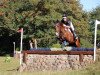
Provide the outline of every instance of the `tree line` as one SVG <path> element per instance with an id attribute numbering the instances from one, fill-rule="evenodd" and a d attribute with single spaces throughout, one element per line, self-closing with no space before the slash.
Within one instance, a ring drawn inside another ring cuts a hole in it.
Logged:
<path id="1" fill-rule="evenodd" d="M 75 30 L 77 34 L 80 38 L 81 42 L 81 47 L 93 47 L 94 25 L 94 20 L 97 19 L 99 20 L 99 14 L 100 10 L 98 6 L 95 10 L 94 10 L 90 12 L 87 12 L 82 9 L 82 6 L 78 0 L 77 1 L 75 0 L 5 0 L 7 1 L 2 1 L 0 5 L 0 52 L 1 54 L 10 53 L 8 52 L 12 53 L 13 49 L 13 42 L 17 43 L 16 44 L 16 49 L 19 49 L 20 39 L 20 33 L 19 33 L 16 31 L 20 28 L 23 28 L 24 30 L 23 46 L 24 50 L 30 49 L 29 48 L 29 40 L 36 39 L 37 39 L 38 45 L 38 47 L 51 47 L 56 46 L 59 42 L 56 38 L 54 25 L 57 20 L 61 21 L 63 13 L 67 13 L 68 17 L 73 22 L 75 29 Z M 99 38 L 100 33 L 98 33 L 98 36 Z M 98 38 L 97 42 L 98 40 L 98 43 L 100 39 Z M 100 28 L 99 26 L 98 29 Z"/>

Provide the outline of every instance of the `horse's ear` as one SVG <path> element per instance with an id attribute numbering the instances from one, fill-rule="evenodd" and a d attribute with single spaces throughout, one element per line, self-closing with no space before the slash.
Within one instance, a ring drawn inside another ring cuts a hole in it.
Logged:
<path id="1" fill-rule="evenodd" d="M 59 22 L 61 22 L 57 19 L 56 21 L 53 21 L 54 23 L 55 24 Z"/>
<path id="2" fill-rule="evenodd" d="M 60 21 L 57 19 L 56 22 L 57 23 Z"/>

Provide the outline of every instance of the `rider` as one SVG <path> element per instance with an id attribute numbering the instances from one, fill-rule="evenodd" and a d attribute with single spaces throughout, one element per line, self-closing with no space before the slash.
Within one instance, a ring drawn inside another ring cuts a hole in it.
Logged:
<path id="1" fill-rule="evenodd" d="M 75 32 L 75 31 L 74 27 L 72 23 L 68 18 L 66 14 L 65 14 L 62 16 L 63 18 L 61 21 L 64 25 L 65 26 L 69 28 L 70 28 L 70 29 L 73 34 L 76 40 L 78 38 Z"/>

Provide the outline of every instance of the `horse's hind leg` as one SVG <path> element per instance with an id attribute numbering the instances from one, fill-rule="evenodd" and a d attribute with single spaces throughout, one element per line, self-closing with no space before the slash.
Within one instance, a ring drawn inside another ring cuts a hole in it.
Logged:
<path id="1" fill-rule="evenodd" d="M 78 38 L 75 43 L 76 45 L 76 47 L 80 47 L 80 39 Z"/>

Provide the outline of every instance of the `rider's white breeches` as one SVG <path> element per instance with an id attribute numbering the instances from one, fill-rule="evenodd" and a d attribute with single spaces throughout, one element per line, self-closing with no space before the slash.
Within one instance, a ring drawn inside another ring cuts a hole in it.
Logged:
<path id="1" fill-rule="evenodd" d="M 60 37 L 59 36 L 59 33 L 56 32 L 56 36 Z"/>

